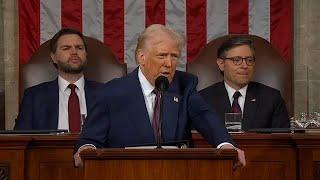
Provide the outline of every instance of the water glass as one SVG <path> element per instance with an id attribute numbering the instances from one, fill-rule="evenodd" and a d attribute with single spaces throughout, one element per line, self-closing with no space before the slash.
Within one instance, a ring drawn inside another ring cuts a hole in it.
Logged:
<path id="1" fill-rule="evenodd" d="M 242 132 L 242 114 L 240 113 L 225 113 L 225 123 L 226 127 L 229 132 Z"/>

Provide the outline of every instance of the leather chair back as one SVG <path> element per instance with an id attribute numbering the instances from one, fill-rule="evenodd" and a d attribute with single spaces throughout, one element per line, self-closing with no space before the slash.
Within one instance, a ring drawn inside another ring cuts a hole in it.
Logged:
<path id="1" fill-rule="evenodd" d="M 119 62 L 109 47 L 98 40 L 90 37 L 85 37 L 85 41 L 87 44 L 87 51 L 88 55 L 87 57 L 88 63 L 84 72 L 86 78 L 90 80 L 101 82 L 106 82 L 114 78 L 121 77 L 126 75 L 126 65 Z M 50 55 L 49 40 L 41 45 L 28 62 L 20 67 L 20 97 L 22 97 L 22 94 L 25 89 L 43 82 L 54 80 L 58 74 L 56 69 L 53 64 Z"/>
<path id="2" fill-rule="evenodd" d="M 292 84 L 292 65 L 289 61 L 287 64 L 281 56 L 268 41 L 260 37 L 252 35 L 241 35 L 253 39 L 255 47 L 256 65 L 256 69 L 253 80 L 264 84 L 279 90 L 286 103 L 287 108 L 289 112 L 289 116 L 292 116 L 293 112 Z M 217 51 L 221 44 L 233 35 L 227 35 L 216 39 L 209 42 L 199 54 L 197 58 L 192 62 L 187 64 L 187 72 L 191 73 L 199 77 L 198 91 L 199 90 L 203 89 L 215 83 L 223 80 L 223 77 L 220 73 L 220 71 L 216 62 L 217 56 Z"/>

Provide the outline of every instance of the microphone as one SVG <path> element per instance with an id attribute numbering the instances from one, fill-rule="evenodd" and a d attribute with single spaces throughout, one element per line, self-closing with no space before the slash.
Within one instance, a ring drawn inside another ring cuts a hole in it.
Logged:
<path id="1" fill-rule="evenodd" d="M 156 78 L 155 82 L 155 86 L 158 91 L 162 92 L 167 91 L 167 90 L 169 86 L 169 82 L 167 78 L 168 77 L 162 76 L 160 76 Z"/>
<path id="2" fill-rule="evenodd" d="M 163 76 L 159 76 L 155 81 L 155 87 L 160 93 L 160 108 L 159 125 L 158 133 L 157 144 L 157 148 L 163 148 L 161 147 L 162 141 L 162 126 L 163 108 L 163 96 L 164 92 L 168 90 L 169 85 L 169 81 L 168 81 L 167 77 Z"/>

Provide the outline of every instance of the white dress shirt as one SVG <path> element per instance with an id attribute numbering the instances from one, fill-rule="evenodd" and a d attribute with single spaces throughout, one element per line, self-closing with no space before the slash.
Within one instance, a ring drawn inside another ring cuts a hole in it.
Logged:
<path id="1" fill-rule="evenodd" d="M 248 86 L 249 85 L 247 85 L 242 88 L 238 90 L 241 93 L 241 96 L 239 96 L 238 101 L 239 104 L 241 109 L 242 113 L 244 112 L 244 105 L 245 101 L 246 93 Z M 230 86 L 225 82 L 224 82 L 226 90 L 227 90 L 228 95 L 231 106 L 232 104 L 234 99 L 233 96 L 234 94 L 237 90 L 236 90 Z"/>
<path id="2" fill-rule="evenodd" d="M 145 101 L 150 121 L 150 123 L 152 123 L 154 107 L 155 105 L 155 98 L 156 96 L 152 91 L 156 88 L 150 84 L 150 83 L 143 74 L 139 67 L 138 74 L 138 78 L 141 86 Z"/>
<path id="3" fill-rule="evenodd" d="M 59 108 L 58 125 L 58 129 L 65 129 L 69 130 L 68 111 L 68 102 L 71 91 L 69 87 L 68 89 L 69 82 L 64 79 L 60 76 L 58 76 L 59 96 Z M 84 85 L 85 81 L 83 75 L 79 80 L 74 83 L 77 87 L 75 90 L 79 100 L 81 118 L 85 118 L 87 114 L 86 101 L 85 96 Z"/>

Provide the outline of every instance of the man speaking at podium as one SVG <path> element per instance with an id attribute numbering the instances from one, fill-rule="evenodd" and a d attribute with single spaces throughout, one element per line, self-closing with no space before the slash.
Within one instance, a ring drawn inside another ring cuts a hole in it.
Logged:
<path id="1" fill-rule="evenodd" d="M 185 140 L 191 140 L 191 124 L 204 136 L 206 140 L 215 147 L 225 149 L 236 149 L 238 153 L 239 165 L 245 165 L 245 157 L 243 151 L 233 146 L 233 142 L 224 126 L 218 118 L 218 117 L 203 100 L 196 90 L 197 82 L 197 78 L 190 74 L 176 70 L 176 66 L 185 40 L 178 34 L 163 25 L 155 24 L 145 29 L 140 35 L 138 39 L 136 51 L 136 57 L 139 67 L 125 77 L 108 82 L 100 93 L 100 100 L 95 104 L 91 115 L 89 115 L 80 138 L 75 147 L 76 152 L 74 156 L 76 166 L 81 166 L 82 164 L 79 154 L 81 150 L 89 148 L 98 148 L 111 147 L 118 148 L 137 145 L 152 144 L 156 144 L 159 139 L 164 143 Z M 154 91 L 156 79 L 161 76 L 165 76 L 169 83 L 167 91 L 163 93 L 163 98 L 159 93 Z M 162 111 L 164 113 L 159 115 L 158 102 L 159 97 L 163 99 Z M 157 122 L 162 115 L 162 123 Z"/>

